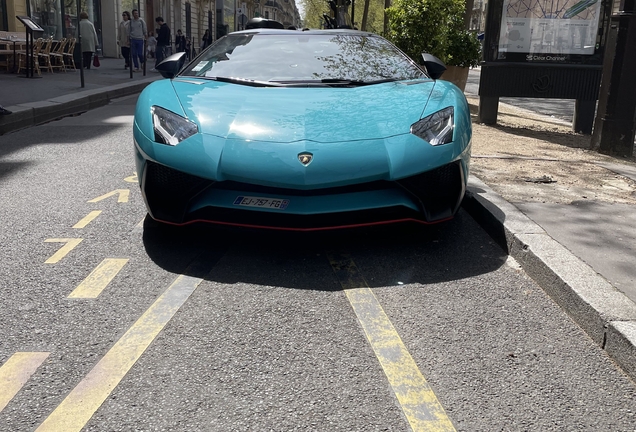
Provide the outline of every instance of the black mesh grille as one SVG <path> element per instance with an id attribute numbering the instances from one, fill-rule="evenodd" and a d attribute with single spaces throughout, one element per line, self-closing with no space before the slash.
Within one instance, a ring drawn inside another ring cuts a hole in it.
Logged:
<path id="1" fill-rule="evenodd" d="M 179 223 L 183 221 L 185 210 L 189 201 L 199 193 L 215 182 L 184 173 L 153 162 L 148 162 L 142 186 L 145 194 L 147 203 L 154 218 Z"/>
<path id="2" fill-rule="evenodd" d="M 416 197 L 420 202 L 428 220 L 435 220 L 445 218 L 451 216 L 456 211 L 464 190 L 460 164 L 458 161 L 424 173 L 411 177 L 399 180 L 398 183 Z"/>

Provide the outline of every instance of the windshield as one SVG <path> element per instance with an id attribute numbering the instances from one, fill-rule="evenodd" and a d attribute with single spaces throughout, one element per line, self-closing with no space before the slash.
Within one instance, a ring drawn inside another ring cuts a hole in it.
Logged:
<path id="1" fill-rule="evenodd" d="M 313 82 L 327 82 L 335 80 L 364 83 L 425 78 L 425 73 L 403 53 L 383 38 L 371 35 L 321 34 L 312 34 L 291 31 L 287 34 L 272 34 L 254 33 L 232 34 L 220 39 L 184 69 L 180 75 L 213 78 L 233 78 L 266 82 L 292 83 Z"/>

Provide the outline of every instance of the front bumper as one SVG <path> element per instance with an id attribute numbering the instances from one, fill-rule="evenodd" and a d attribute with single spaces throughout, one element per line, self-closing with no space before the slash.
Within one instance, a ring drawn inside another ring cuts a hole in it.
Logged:
<path id="1" fill-rule="evenodd" d="M 146 161 L 141 180 L 141 188 L 149 213 L 155 219 L 169 224 L 182 225 L 203 222 L 234 226 L 304 231 L 366 226 L 400 222 L 436 223 L 450 219 L 458 209 L 465 192 L 465 175 L 462 163 L 458 160 L 430 171 L 395 181 L 382 180 L 346 186 L 307 190 L 277 188 L 230 181 L 212 181 L 178 171 L 151 161 Z M 238 196 L 249 196 L 289 200 L 289 206 L 284 210 L 241 208 L 234 204 Z"/>

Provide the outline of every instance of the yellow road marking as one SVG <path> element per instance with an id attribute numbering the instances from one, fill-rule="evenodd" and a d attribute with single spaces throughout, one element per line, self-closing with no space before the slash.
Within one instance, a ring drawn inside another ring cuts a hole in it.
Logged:
<path id="1" fill-rule="evenodd" d="M 42 432 L 48 431 L 65 432 L 80 431 L 110 394 L 163 328 L 199 285 L 203 279 L 181 275 L 175 281 L 115 344 L 87 375 L 69 394 L 42 424 L 35 431 Z"/>
<path id="2" fill-rule="evenodd" d="M 78 229 L 84 228 L 98 216 L 100 215 L 102 211 L 100 210 L 95 210 L 97 211 L 92 211 L 86 216 L 74 225 L 73 228 Z"/>
<path id="3" fill-rule="evenodd" d="M 327 256 L 364 331 L 368 340 L 378 359 L 405 415 L 413 431 L 446 432 L 456 431 L 433 391 L 420 371 L 386 314 L 349 255 L 328 252 Z"/>
<path id="4" fill-rule="evenodd" d="M 72 293 L 67 297 L 72 298 L 96 298 L 106 287 L 114 277 L 115 277 L 128 261 L 128 259 L 121 259 L 107 258 L 102 261 L 87 277 L 83 282 L 78 285 Z"/>
<path id="5" fill-rule="evenodd" d="M 67 243 L 60 248 L 57 252 L 45 261 L 45 263 L 50 264 L 57 263 L 63 258 L 84 239 L 78 238 L 54 238 L 50 239 L 46 239 L 45 242 L 52 242 Z"/>
<path id="6" fill-rule="evenodd" d="M 123 203 L 128 202 L 129 194 L 130 191 L 127 189 L 118 189 L 93 199 L 89 200 L 88 203 L 95 203 L 115 195 L 118 195 L 118 201 L 119 203 Z"/>
<path id="7" fill-rule="evenodd" d="M 0 369 L 0 411 L 2 411 L 11 400 L 18 392 L 30 377 L 49 355 L 49 352 L 18 352 L 11 356 Z"/>
<path id="8" fill-rule="evenodd" d="M 125 178 L 124 181 L 132 183 L 138 183 L 138 176 L 137 172 L 133 172 L 135 173 L 131 176 Z"/>

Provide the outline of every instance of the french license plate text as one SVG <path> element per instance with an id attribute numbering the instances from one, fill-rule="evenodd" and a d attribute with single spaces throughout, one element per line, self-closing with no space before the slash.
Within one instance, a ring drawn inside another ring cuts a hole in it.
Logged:
<path id="1" fill-rule="evenodd" d="M 234 205 L 250 207 L 262 208 L 278 210 L 282 210 L 286 209 L 289 204 L 289 200 L 285 199 L 281 199 L 261 197 L 242 196 L 238 196 L 234 201 Z"/>

